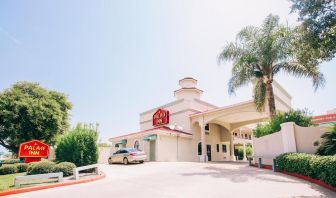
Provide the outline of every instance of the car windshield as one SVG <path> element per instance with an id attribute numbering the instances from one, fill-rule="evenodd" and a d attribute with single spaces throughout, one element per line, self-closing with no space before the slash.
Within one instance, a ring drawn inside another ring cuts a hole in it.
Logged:
<path id="1" fill-rule="evenodd" d="M 124 149 L 127 150 L 129 152 L 136 152 L 140 151 L 134 148 L 126 148 L 128 149 Z"/>

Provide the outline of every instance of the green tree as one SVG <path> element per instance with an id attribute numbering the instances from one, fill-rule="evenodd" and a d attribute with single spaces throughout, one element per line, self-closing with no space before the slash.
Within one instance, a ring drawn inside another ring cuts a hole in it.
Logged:
<path id="1" fill-rule="evenodd" d="M 330 60 L 335 56 L 336 50 L 336 0 L 289 0 L 293 3 L 291 7 L 291 12 L 297 12 L 299 16 L 298 20 L 303 23 L 297 27 L 297 40 L 296 47 L 298 51 L 298 58 L 302 63 L 307 64 L 316 64 L 322 61 L 326 61 Z"/>
<path id="2" fill-rule="evenodd" d="M 336 155 L 336 124 L 335 124 L 331 127 L 330 127 L 329 131 L 325 133 L 321 136 L 322 140 L 321 143 L 316 152 L 316 154 L 321 155 Z"/>
<path id="3" fill-rule="evenodd" d="M 34 139 L 41 140 L 49 144 L 54 144 L 57 136 L 69 128 L 69 111 L 72 107 L 72 105 L 64 94 L 41 87 L 38 83 L 23 82 L 19 82 L 0 93 L 0 145 L 17 154 L 19 145 L 20 143 Z"/>
<path id="4" fill-rule="evenodd" d="M 275 116 L 276 110 L 272 84 L 274 77 L 281 71 L 297 77 L 307 77 L 312 78 L 315 89 L 324 84 L 324 78 L 317 66 L 309 66 L 300 64 L 296 59 L 293 48 L 293 35 L 291 29 L 280 24 L 279 23 L 279 16 L 268 15 L 264 21 L 261 27 L 248 26 L 244 28 L 237 34 L 235 42 L 228 43 L 218 57 L 219 63 L 226 61 L 233 61 L 232 76 L 229 81 L 229 94 L 232 94 L 239 88 L 246 85 L 250 82 L 255 81 L 254 90 L 254 102 L 258 111 L 263 111 L 266 100 L 268 101 L 268 109 L 271 117 Z"/>
<path id="5" fill-rule="evenodd" d="M 62 137 L 57 145 L 56 152 L 56 160 L 60 162 L 71 162 L 78 166 L 83 166 L 97 163 L 98 159 L 98 148 L 97 144 L 98 134 L 95 128 L 90 125 L 86 125 L 78 124 L 75 128 L 67 133 Z"/>

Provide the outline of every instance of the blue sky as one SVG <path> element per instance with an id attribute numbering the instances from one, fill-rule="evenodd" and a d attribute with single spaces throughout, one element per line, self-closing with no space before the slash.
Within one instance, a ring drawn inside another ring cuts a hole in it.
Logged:
<path id="1" fill-rule="evenodd" d="M 199 80 L 198 87 L 205 91 L 203 99 L 219 106 L 228 105 L 251 98 L 250 86 L 240 89 L 234 97 L 227 94 L 227 83 L 230 76 L 230 63 L 222 66 L 217 65 L 216 57 L 225 43 L 233 40 L 240 29 L 248 25 L 260 25 L 265 17 L 271 13 L 279 15 L 283 23 L 296 24 L 296 14 L 289 14 L 290 3 L 284 0 L 225 1 L 221 0 L 200 1 L 194 0 L 158 0 L 82 1 L 25 1 L 5 0 L 0 2 L 0 90 L 7 88 L 15 82 L 24 80 L 38 82 L 45 87 L 66 93 L 74 106 L 71 112 L 71 123 L 84 122 L 96 122 L 100 124 L 101 138 L 105 141 L 108 137 L 139 130 L 139 113 L 174 100 L 173 91 L 178 88 L 178 80 L 186 76 L 191 76 Z M 293 108 L 308 108 L 315 114 L 323 114 L 327 110 L 334 108 L 336 99 L 335 84 L 336 84 L 335 59 L 320 66 L 328 82 L 324 88 L 314 92 L 309 79 L 297 79 L 280 75 L 276 79 L 293 97 Z"/>

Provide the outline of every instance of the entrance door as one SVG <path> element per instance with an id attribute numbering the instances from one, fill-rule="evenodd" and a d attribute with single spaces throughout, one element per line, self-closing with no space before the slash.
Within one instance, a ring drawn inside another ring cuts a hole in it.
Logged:
<path id="1" fill-rule="evenodd" d="M 156 159 L 155 160 L 155 155 L 156 151 L 155 153 L 156 147 L 156 141 L 150 141 L 150 145 L 149 160 L 151 161 L 155 161 Z"/>
<path id="2" fill-rule="evenodd" d="M 211 161 L 211 145 L 207 145 L 206 149 L 207 147 L 207 153 L 208 161 Z"/>

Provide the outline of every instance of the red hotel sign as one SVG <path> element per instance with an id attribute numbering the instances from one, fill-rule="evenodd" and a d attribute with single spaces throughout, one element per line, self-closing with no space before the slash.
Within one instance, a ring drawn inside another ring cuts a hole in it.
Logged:
<path id="1" fill-rule="evenodd" d="M 20 144 L 18 156 L 20 157 L 33 158 L 43 158 L 48 157 L 49 151 L 49 145 L 37 140 L 34 140 L 26 142 Z"/>
<path id="2" fill-rule="evenodd" d="M 158 109 L 153 115 L 153 126 L 157 126 L 164 125 L 169 123 L 169 111 L 162 109 Z"/>

